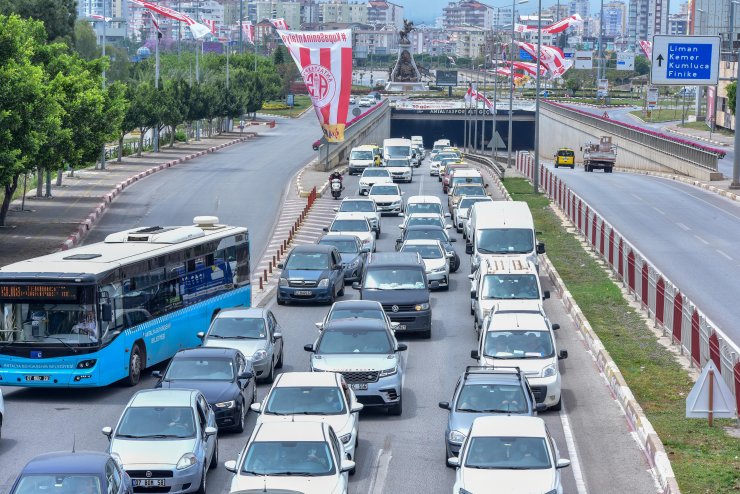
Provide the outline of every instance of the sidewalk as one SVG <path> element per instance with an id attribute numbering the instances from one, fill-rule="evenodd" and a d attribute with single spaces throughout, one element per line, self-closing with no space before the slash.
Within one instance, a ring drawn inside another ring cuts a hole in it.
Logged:
<path id="1" fill-rule="evenodd" d="M 729 136 L 716 132 L 711 133 L 707 130 L 700 130 L 670 125 L 665 127 L 666 131 L 671 133 L 704 141 L 717 146 L 730 147 L 734 146 L 734 136 Z"/>
<path id="2" fill-rule="evenodd" d="M 12 202 L 6 221 L 6 227 L 0 229 L 0 266 L 78 245 L 107 209 L 115 197 L 131 184 L 157 171 L 174 166 L 210 152 L 256 137 L 258 132 L 250 131 L 242 133 L 227 133 L 187 143 L 176 144 L 174 148 L 162 147 L 160 153 L 144 152 L 141 157 L 127 156 L 119 163 L 114 160 L 106 162 L 106 170 L 98 170 L 93 167 L 75 171 L 75 177 L 64 175 L 61 187 L 52 186 L 52 198 L 36 198 L 33 191 L 26 194 L 25 209 L 21 212 L 21 199 Z M 261 133 L 265 127 L 259 127 Z"/>
<path id="3" fill-rule="evenodd" d="M 328 186 L 328 177 L 332 172 L 337 171 L 343 174 L 347 171 L 347 166 L 336 167 L 329 171 L 321 171 L 314 169 L 315 160 L 305 167 L 298 173 L 296 181 L 297 193 L 299 197 L 307 197 L 315 186 L 319 198 L 322 196 Z"/>

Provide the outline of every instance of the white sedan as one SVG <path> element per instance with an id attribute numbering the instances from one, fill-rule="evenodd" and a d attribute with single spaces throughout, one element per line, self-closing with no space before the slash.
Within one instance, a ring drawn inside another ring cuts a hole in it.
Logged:
<path id="1" fill-rule="evenodd" d="M 404 211 L 404 206 L 402 198 L 403 193 L 397 184 L 387 184 L 384 183 L 373 185 L 368 196 L 373 199 L 374 199 L 379 211 L 383 214 L 385 213 L 390 214 L 403 215 Z"/>
<path id="2" fill-rule="evenodd" d="M 449 288 L 450 266 L 450 259 L 453 255 L 447 253 L 439 241 L 428 239 L 418 239 L 414 240 L 408 240 L 401 245 L 399 252 L 416 252 L 422 257 L 428 281 L 437 281 L 442 289 L 446 290 Z"/>
<path id="3" fill-rule="evenodd" d="M 329 227 L 323 230 L 330 235 L 352 235 L 358 237 L 361 242 L 363 250 L 370 252 L 375 252 L 376 246 L 376 233 L 364 213 L 343 213 L 341 212 L 336 214 L 335 218 Z"/>

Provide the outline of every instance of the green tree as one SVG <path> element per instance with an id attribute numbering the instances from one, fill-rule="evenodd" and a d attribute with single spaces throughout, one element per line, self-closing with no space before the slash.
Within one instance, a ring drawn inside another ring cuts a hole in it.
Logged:
<path id="1" fill-rule="evenodd" d="M 4 225 L 11 200 L 17 188 L 19 177 L 34 168 L 36 154 L 46 145 L 48 135 L 53 134 L 60 125 L 59 108 L 49 90 L 43 69 L 32 60 L 46 40 L 47 36 L 41 21 L 23 20 L 17 16 L 0 16 L 0 51 L 2 55 L 0 59 L 0 185 L 3 189 L 4 196 L 0 209 L 0 226 Z"/>
<path id="2" fill-rule="evenodd" d="M 736 81 L 733 81 L 726 86 L 726 92 L 728 100 L 728 104 L 733 115 L 735 115 L 736 103 Z"/>
<path id="3" fill-rule="evenodd" d="M 109 61 L 109 67 L 106 73 L 106 77 L 107 81 L 114 81 L 127 82 L 130 78 L 130 71 L 131 63 L 129 60 L 128 53 L 124 48 L 116 46 L 106 46 L 106 54 Z"/>
<path id="4" fill-rule="evenodd" d="M 101 51 L 97 44 L 97 37 L 90 23 L 84 20 L 78 20 L 75 24 L 75 43 L 74 47 L 76 52 L 84 59 L 89 61 L 100 57 Z"/>
<path id="5" fill-rule="evenodd" d="M 174 147 L 176 127 L 185 120 L 188 109 L 188 101 L 191 92 L 189 84 L 183 79 L 169 80 L 165 82 L 164 89 L 161 93 L 163 103 L 162 108 L 162 112 L 159 119 L 162 125 L 170 127 L 170 138 L 169 147 Z"/>
<path id="6" fill-rule="evenodd" d="M 577 92 L 583 87 L 583 80 L 579 77 L 572 77 L 567 79 L 566 84 L 566 88 L 570 91 L 573 96 L 575 96 Z"/>
<path id="7" fill-rule="evenodd" d="M 644 75 L 650 72 L 650 63 L 647 57 L 641 55 L 635 57 L 635 72 L 639 75 Z"/>
<path id="8" fill-rule="evenodd" d="M 0 14 L 9 15 L 14 13 L 23 18 L 32 18 L 42 22 L 46 32 L 47 41 L 63 42 L 69 45 L 74 45 L 75 37 L 75 22 L 77 15 L 76 8 L 77 0 L 0 0 Z"/>
<path id="9" fill-rule="evenodd" d="M 139 121 L 138 118 L 138 114 L 139 108 L 134 104 L 137 94 L 137 89 L 132 82 L 124 86 L 123 95 L 124 99 L 126 102 L 126 111 L 124 112 L 122 120 L 118 130 L 118 144 L 119 142 L 117 161 L 121 163 L 123 155 L 123 149 L 125 136 L 129 133 L 138 128 Z"/>

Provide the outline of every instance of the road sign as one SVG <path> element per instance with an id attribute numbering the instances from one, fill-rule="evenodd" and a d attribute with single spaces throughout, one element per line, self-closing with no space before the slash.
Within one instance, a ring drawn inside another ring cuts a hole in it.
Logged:
<path id="1" fill-rule="evenodd" d="M 686 401 L 686 418 L 692 418 L 716 418 L 736 418 L 737 414 L 734 396 L 723 379 L 721 373 L 710 358 L 696 383 L 688 395 Z"/>
<path id="2" fill-rule="evenodd" d="M 655 85 L 717 85 L 719 72 L 720 36 L 679 36 L 655 35 L 653 41 L 651 76 L 651 83 Z"/>
<path id="3" fill-rule="evenodd" d="M 634 53 L 630 52 L 618 52 L 617 55 L 616 65 L 616 69 L 622 71 L 630 71 L 634 70 Z"/>
<path id="4" fill-rule="evenodd" d="M 577 51 L 575 54 L 575 62 L 574 69 L 585 69 L 589 70 L 593 69 L 593 51 Z"/>
<path id="5" fill-rule="evenodd" d="M 353 116 L 357 117 L 358 116 L 362 113 L 362 110 L 358 107 L 356 107 L 352 109 L 352 112 Z"/>
<path id="6" fill-rule="evenodd" d="M 647 92 L 647 110 L 653 110 L 657 108 L 658 104 L 659 92 L 657 87 L 650 87 Z"/>
<path id="7" fill-rule="evenodd" d="M 597 88 L 597 98 L 606 98 L 608 95 L 608 79 L 598 79 Z"/>
<path id="8" fill-rule="evenodd" d="M 458 86 L 458 70 L 436 70 L 436 86 Z"/>

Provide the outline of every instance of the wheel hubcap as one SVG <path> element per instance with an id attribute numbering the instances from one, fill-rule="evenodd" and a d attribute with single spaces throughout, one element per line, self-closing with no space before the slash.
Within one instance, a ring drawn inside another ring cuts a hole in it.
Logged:
<path id="1" fill-rule="evenodd" d="M 132 376 L 136 379 L 138 379 L 140 372 L 140 357 L 138 353 L 135 353 L 131 358 L 131 372 Z"/>

